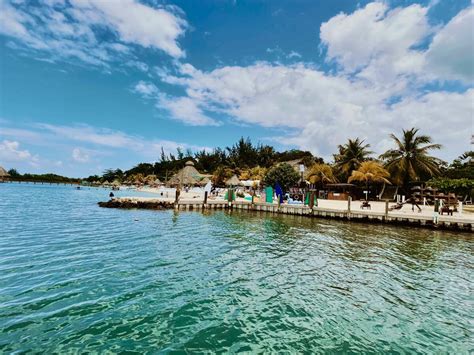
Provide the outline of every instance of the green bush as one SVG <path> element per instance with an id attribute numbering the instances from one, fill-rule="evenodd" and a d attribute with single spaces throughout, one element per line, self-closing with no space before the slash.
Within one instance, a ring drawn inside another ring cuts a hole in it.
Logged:
<path id="1" fill-rule="evenodd" d="M 278 182 L 284 191 L 288 191 L 289 187 L 295 186 L 298 182 L 300 178 L 299 173 L 290 165 L 286 163 L 282 163 L 269 169 L 264 178 L 265 185 L 274 187 Z"/>
<path id="2" fill-rule="evenodd" d="M 432 187 L 437 189 L 444 193 L 454 192 L 458 195 L 463 196 L 468 195 L 474 198 L 474 180 L 466 178 L 459 179 L 441 178 L 435 178 L 428 181 L 427 184 Z"/>

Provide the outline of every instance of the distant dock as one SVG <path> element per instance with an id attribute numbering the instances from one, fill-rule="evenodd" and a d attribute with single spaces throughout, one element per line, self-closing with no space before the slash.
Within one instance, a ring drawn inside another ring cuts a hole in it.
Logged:
<path id="1" fill-rule="evenodd" d="M 99 202 L 99 206 L 111 208 L 134 208 L 160 210 L 171 209 L 182 211 L 225 210 L 239 210 L 261 212 L 276 214 L 296 215 L 321 218 L 329 218 L 343 220 L 348 220 L 357 222 L 380 223 L 413 226 L 433 229 L 452 230 L 470 232 L 474 232 L 474 217 L 441 215 L 436 217 L 414 213 L 403 213 L 386 209 L 385 212 L 365 210 L 352 210 L 349 202 L 346 209 L 337 209 L 321 207 L 311 207 L 302 205 L 280 204 L 282 205 L 258 202 L 253 203 L 249 201 L 231 201 L 233 202 L 210 200 L 206 201 L 190 200 L 176 201 L 153 198 L 131 197 L 123 197 L 121 198 L 114 198 L 106 202 Z"/>

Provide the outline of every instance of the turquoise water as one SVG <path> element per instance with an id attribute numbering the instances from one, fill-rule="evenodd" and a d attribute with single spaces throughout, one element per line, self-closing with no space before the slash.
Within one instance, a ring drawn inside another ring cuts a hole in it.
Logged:
<path id="1" fill-rule="evenodd" d="M 102 209 L 96 203 L 107 198 L 109 191 L 102 189 L 75 190 L 69 186 L 0 184 L 0 353 L 23 352 L 63 353 L 96 352 L 202 352 L 411 353 L 468 353 L 473 351 L 473 298 L 474 244 L 472 235 L 351 223 L 291 216 L 275 216 L 242 212 L 187 212 Z"/>

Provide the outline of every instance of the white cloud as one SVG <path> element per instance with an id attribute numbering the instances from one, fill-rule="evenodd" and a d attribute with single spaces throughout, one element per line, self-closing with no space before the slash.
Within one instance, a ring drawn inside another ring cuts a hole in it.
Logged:
<path id="1" fill-rule="evenodd" d="M 292 58 L 300 58 L 302 57 L 301 54 L 295 51 L 292 51 L 286 56 L 291 59 Z"/>
<path id="2" fill-rule="evenodd" d="M 72 155 L 73 159 L 80 161 L 91 160 L 92 157 L 103 156 L 110 154 L 102 149 L 107 148 L 113 150 L 117 149 L 133 151 L 147 157 L 157 157 L 160 152 L 162 145 L 167 153 L 178 147 L 195 150 L 210 149 L 209 147 L 201 146 L 161 139 L 148 139 L 138 136 L 129 135 L 121 131 L 113 130 L 106 128 L 93 127 L 88 125 L 81 124 L 72 126 L 43 124 L 38 124 L 36 130 L 7 129 L 12 132 L 19 131 L 23 137 L 34 137 L 30 143 L 37 145 L 41 145 L 36 138 L 39 137 L 47 137 L 48 140 L 57 144 L 66 144 L 70 146 L 72 142 L 80 142 L 90 144 L 89 148 L 71 147 Z M 30 135 L 25 133 L 30 131 Z"/>
<path id="3" fill-rule="evenodd" d="M 186 101 L 191 105 L 205 106 L 207 110 L 228 115 L 241 122 L 257 124 L 266 127 L 288 128 L 288 134 L 278 140 L 280 144 L 294 144 L 328 158 L 340 143 L 351 137 L 366 138 L 379 153 L 388 143 L 387 138 L 389 133 L 417 125 L 424 133 L 433 135 L 434 139 L 445 144 L 444 157 L 452 158 L 468 147 L 468 140 L 464 140 L 465 130 L 452 130 L 446 135 L 447 126 L 469 127 L 472 119 L 472 91 L 456 93 L 443 92 L 421 95 L 397 86 L 384 88 L 360 79 L 355 80 L 343 75 L 330 75 L 309 66 L 301 64 L 288 66 L 265 63 L 258 63 L 247 67 L 234 66 L 221 68 L 208 72 L 200 71 L 188 64 L 179 68 L 182 75 L 162 74 L 162 80 L 170 84 L 179 85 L 185 89 L 187 94 Z M 401 93 L 400 102 L 394 105 L 386 104 L 395 93 Z"/>
<path id="4" fill-rule="evenodd" d="M 205 115 L 197 100 L 193 100 L 187 97 L 175 97 L 169 96 L 159 91 L 155 85 L 149 82 L 139 81 L 134 87 L 132 91 L 139 94 L 146 99 L 155 99 L 157 107 L 168 111 L 173 119 L 180 121 L 191 126 L 214 125 L 218 125 L 218 122 Z"/>
<path id="5" fill-rule="evenodd" d="M 118 33 L 119 37 L 123 42 L 136 44 L 146 47 L 156 48 L 162 50 L 171 56 L 177 58 L 182 57 L 184 53 L 177 43 L 178 37 L 182 35 L 187 25 L 186 21 L 175 14 L 168 9 L 160 8 L 155 8 L 147 6 L 134 0 L 116 0 L 112 2 L 100 0 L 73 0 L 72 2 L 76 9 L 80 9 L 79 20 L 88 21 L 94 24 L 107 26 L 112 30 Z"/>
<path id="6" fill-rule="evenodd" d="M 24 50 L 33 50 L 42 55 L 48 56 L 47 60 L 69 59 L 74 58 L 89 64 L 108 67 L 110 62 L 118 62 L 121 58 L 126 65 L 133 65 L 143 70 L 143 64 L 136 60 L 131 45 L 160 50 L 174 58 L 184 57 L 184 52 L 177 42 L 188 26 L 176 7 L 153 7 L 145 5 L 136 0 L 117 0 L 112 2 L 99 0 L 73 0 L 67 3 L 60 2 L 42 1 L 36 5 L 30 2 L 21 2 L 11 3 L 4 0 L 0 0 L 0 33 L 16 40 Z M 99 37 L 98 33 L 105 30 L 109 32 Z"/>
<path id="7" fill-rule="evenodd" d="M 74 148 L 72 151 L 72 157 L 74 161 L 81 163 L 85 163 L 90 161 L 90 157 L 88 153 L 82 149 L 78 148 Z"/>
<path id="8" fill-rule="evenodd" d="M 427 53 L 428 66 L 438 77 L 455 80 L 461 80 L 472 85 L 474 81 L 474 7 L 472 6 L 460 12 L 443 28 L 435 35 Z"/>
<path id="9" fill-rule="evenodd" d="M 318 119 L 322 124 L 330 123 L 336 116 L 357 114 L 361 108 L 379 102 L 391 93 L 376 90 L 362 82 L 355 83 L 343 77 L 329 76 L 322 72 L 301 64 L 291 66 L 275 65 L 268 63 L 258 63 L 248 67 L 225 67 L 208 72 L 204 72 L 185 66 L 185 72 L 191 74 L 184 76 L 166 76 L 162 79 L 167 82 L 184 86 L 188 95 L 189 100 L 205 104 L 208 109 L 217 112 L 223 112 L 245 122 L 258 124 L 269 127 L 282 126 L 302 128 L 310 121 Z"/>
<path id="10" fill-rule="evenodd" d="M 85 142 L 101 146 L 116 148 L 122 148 L 127 147 L 133 149 L 141 149 L 142 147 L 140 140 L 135 137 L 131 136 L 119 131 L 115 131 L 108 129 L 98 129 L 87 125 L 67 126 L 44 124 L 38 125 L 43 129 L 69 140 Z"/>
<path id="11" fill-rule="evenodd" d="M 27 150 L 20 150 L 20 143 L 17 141 L 3 140 L 0 144 L 0 161 L 11 162 L 27 162 L 33 166 L 37 166 L 38 162 L 38 157 L 33 155 Z"/>
<path id="12" fill-rule="evenodd" d="M 158 93 L 158 89 L 157 88 L 154 84 L 148 82 L 142 81 L 140 81 L 134 86 L 133 91 L 147 98 L 149 98 Z"/>
<path id="13" fill-rule="evenodd" d="M 64 126 L 59 126 L 48 124 L 31 125 L 28 129 L 4 127 L 0 127 L 0 139 L 4 131 L 8 130 L 9 136 L 14 138 L 8 140 L 0 141 L 0 165 L 7 166 L 13 166 L 28 171 L 33 167 L 38 172 L 54 172 L 71 176 L 76 176 L 80 174 L 95 174 L 108 167 L 119 167 L 123 169 L 127 169 L 140 162 L 147 161 L 152 162 L 157 160 L 160 156 L 162 147 L 166 154 L 171 153 L 175 154 L 178 147 L 185 151 L 190 148 L 192 151 L 211 150 L 211 147 L 189 144 L 184 142 L 174 141 L 168 139 L 150 138 L 130 135 L 120 131 L 84 125 Z M 31 154 L 28 150 L 20 149 L 20 145 L 13 135 L 16 131 L 22 138 L 22 142 L 41 150 L 41 161 L 37 155 Z M 72 162 L 66 165 L 65 161 Z M 48 144 L 43 143 L 48 140 Z"/>
<path id="14" fill-rule="evenodd" d="M 209 125 L 213 126 L 220 124 L 204 114 L 199 102 L 188 97 L 180 97 L 176 98 L 163 95 L 159 95 L 157 105 L 160 108 L 168 110 L 173 119 L 181 121 L 190 126 L 200 126 Z"/>
<path id="15" fill-rule="evenodd" d="M 333 74 L 328 74 L 308 64 L 287 65 L 259 62 L 249 66 L 227 66 L 206 72 L 197 69 L 189 64 L 177 64 L 177 74 L 171 74 L 169 70 L 157 73 L 163 82 L 180 87 L 186 91 L 186 96 L 165 99 L 177 105 L 171 109 L 184 111 L 173 114 L 188 123 L 202 111 L 226 115 L 238 121 L 268 127 L 287 128 L 288 132 L 279 142 L 293 144 L 326 157 L 335 151 L 336 146 L 350 137 L 366 138 L 379 153 L 389 145 L 388 134 L 416 126 L 446 146 L 441 156 L 450 159 L 469 147 L 469 137 L 472 131 L 473 99 L 471 90 L 459 93 L 441 91 L 424 93 L 419 89 L 424 84 L 440 79 L 440 69 L 436 75 L 427 71 L 427 58 L 451 36 L 465 26 L 466 18 L 472 16 L 468 10 L 463 11 L 444 28 L 434 28 L 429 25 L 427 17 L 428 8 L 418 5 L 389 9 L 386 3 L 375 2 L 350 14 L 341 14 L 334 17 L 321 26 L 321 39 L 327 49 L 327 60 L 336 60 L 340 68 Z M 468 49 L 474 52 L 474 44 L 465 42 L 469 34 L 464 34 L 459 53 Z M 438 30 L 430 51 L 426 51 L 426 41 Z M 448 126 L 466 128 L 446 131 Z M 424 41 L 424 48 L 414 49 Z M 161 101 L 161 107 L 166 106 L 167 102 Z M 447 44 L 444 51 L 450 48 Z"/>
<path id="16" fill-rule="evenodd" d="M 422 52 L 413 48 L 424 40 L 433 30 L 428 23 L 427 14 L 428 9 L 416 4 L 401 8 L 389 9 L 387 4 L 382 2 L 373 2 L 351 14 L 339 14 L 321 25 L 320 32 L 321 41 L 327 50 L 327 60 L 335 60 L 346 73 L 358 73 L 358 77 L 363 78 L 379 85 L 383 82 L 393 82 L 398 76 L 420 73 L 424 60 Z"/>

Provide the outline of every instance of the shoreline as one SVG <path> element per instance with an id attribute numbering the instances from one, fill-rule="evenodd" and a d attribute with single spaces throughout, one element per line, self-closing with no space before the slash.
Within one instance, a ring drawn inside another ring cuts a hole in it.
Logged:
<path id="1" fill-rule="evenodd" d="M 364 223 L 372 223 L 413 226 L 438 230 L 453 230 L 474 233 L 474 215 L 464 214 L 457 214 L 456 216 L 440 215 L 435 218 L 432 212 L 429 216 L 429 209 L 422 209 L 422 213 L 407 211 L 385 211 L 385 202 L 370 202 L 375 208 L 371 210 L 362 210 L 359 206 L 359 201 L 353 201 L 350 207 L 347 201 L 319 200 L 319 206 L 311 208 L 303 205 L 284 204 L 280 205 L 260 202 L 240 201 L 209 200 L 205 204 L 203 200 L 181 200 L 177 203 L 172 199 L 137 197 L 112 198 L 108 201 L 98 203 L 100 207 L 111 208 L 136 209 L 147 209 L 158 210 L 173 209 L 177 211 L 231 210 L 235 210 L 262 212 L 276 214 L 299 215 L 308 217 L 325 218 L 353 221 Z M 384 205 L 384 210 L 380 212 L 380 205 Z"/>

